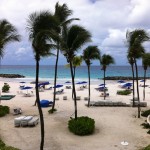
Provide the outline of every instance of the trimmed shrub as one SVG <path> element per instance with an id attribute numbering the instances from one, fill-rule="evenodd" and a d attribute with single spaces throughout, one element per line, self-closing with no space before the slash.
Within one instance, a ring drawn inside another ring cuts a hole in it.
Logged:
<path id="1" fill-rule="evenodd" d="M 2 117 L 6 115 L 7 114 L 9 114 L 9 110 L 10 111 L 8 106 L 4 106 L 0 105 L 0 117 Z"/>
<path id="2" fill-rule="evenodd" d="M 150 110 L 145 110 L 147 111 L 143 111 L 141 114 L 141 116 L 145 117 L 149 117 L 147 116 L 150 115 Z"/>
<path id="3" fill-rule="evenodd" d="M 77 120 L 73 119 L 69 120 L 68 125 L 69 130 L 74 133 L 74 134 L 83 136 L 85 135 L 89 135 L 93 133 L 95 128 L 95 123 L 94 119 L 90 118 L 86 116 L 81 116 L 83 117 L 78 117 Z"/>
<path id="4" fill-rule="evenodd" d="M 150 145 L 148 145 L 148 146 L 142 149 L 143 150 L 150 150 Z"/>
<path id="5" fill-rule="evenodd" d="M 49 114 L 51 114 L 56 111 L 58 110 L 54 108 L 54 110 L 50 109 L 49 111 L 48 109 Z"/>
<path id="6" fill-rule="evenodd" d="M 116 92 L 118 93 L 116 94 L 121 95 L 127 95 L 131 94 L 131 90 L 121 90 Z"/>
<path id="7" fill-rule="evenodd" d="M 18 149 L 10 146 L 6 146 L 4 142 L 0 139 L 0 150 L 20 150 Z"/>
<path id="8" fill-rule="evenodd" d="M 150 127 L 150 125 L 147 123 L 143 123 L 140 125 L 142 125 L 144 129 L 149 129 Z"/>
<path id="9" fill-rule="evenodd" d="M 2 88 L 2 92 L 8 92 L 10 88 L 9 84 L 5 83 L 3 87 Z"/>

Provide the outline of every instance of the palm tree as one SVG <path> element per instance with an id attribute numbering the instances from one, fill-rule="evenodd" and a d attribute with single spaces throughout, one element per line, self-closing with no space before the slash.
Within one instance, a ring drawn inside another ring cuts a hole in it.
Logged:
<path id="1" fill-rule="evenodd" d="M 131 32 L 127 31 L 126 35 L 128 46 L 128 55 L 133 58 L 135 66 L 136 76 L 136 82 L 137 90 L 138 106 L 138 118 L 140 118 L 140 100 L 139 91 L 138 76 L 138 70 L 137 63 L 136 59 L 138 59 L 142 57 L 142 55 L 145 51 L 144 47 L 142 45 L 144 42 L 149 40 L 149 37 L 147 33 L 146 32 L 146 31 L 140 29 L 136 29 L 138 30 L 135 30 Z"/>
<path id="2" fill-rule="evenodd" d="M 133 90 L 133 103 L 132 107 L 136 106 L 135 105 L 135 89 L 134 82 L 135 78 L 134 80 L 135 77 L 134 72 L 134 62 L 133 57 L 131 57 L 128 55 L 127 57 L 128 61 L 131 66 L 132 72 L 132 76 Z"/>
<path id="3" fill-rule="evenodd" d="M 3 58 L 4 54 L 4 49 L 8 43 L 18 41 L 20 41 L 20 37 L 17 32 L 17 29 L 10 23 L 6 20 L 4 19 L 5 20 L 0 20 L 0 60 Z"/>
<path id="4" fill-rule="evenodd" d="M 113 57 L 112 57 L 109 55 L 103 54 L 105 55 L 102 55 L 101 59 L 100 57 L 100 62 L 102 66 L 102 70 L 104 71 L 104 101 L 105 99 L 106 94 L 105 85 L 105 75 L 107 67 L 108 66 L 111 64 L 114 64 L 115 63 Z"/>
<path id="5" fill-rule="evenodd" d="M 41 131 L 41 137 L 40 150 L 43 150 L 44 144 L 44 124 L 43 113 L 40 104 L 40 100 L 38 88 L 38 84 L 39 80 L 38 81 L 39 75 L 39 64 L 41 57 L 46 57 L 50 55 L 50 50 L 53 46 L 53 44 L 49 44 L 47 43 L 48 39 L 50 40 L 46 33 L 47 33 L 47 29 L 48 29 L 52 26 L 50 20 L 51 20 L 50 13 L 46 11 L 40 13 L 36 13 L 36 12 L 30 15 L 27 21 L 28 21 L 27 29 L 29 32 L 29 39 L 32 43 L 32 47 L 34 51 L 33 51 L 35 55 L 36 67 L 36 101 L 38 108 L 40 117 Z M 45 24 L 48 22 L 50 22 L 50 24 Z"/>
<path id="6" fill-rule="evenodd" d="M 75 119 L 77 119 L 77 104 L 76 97 L 75 84 L 73 71 L 73 67 L 72 60 L 73 60 L 75 56 L 77 51 L 86 43 L 90 41 L 91 37 L 90 33 L 85 29 L 82 27 L 78 25 L 73 25 L 69 28 L 65 28 L 65 30 L 63 30 L 62 38 L 61 42 L 61 46 L 62 52 L 66 58 L 68 63 L 70 64 L 70 68 L 72 80 L 72 84 L 74 97 L 75 115 Z"/>
<path id="7" fill-rule="evenodd" d="M 59 29 L 56 33 L 58 37 L 61 36 L 62 28 L 66 28 L 66 26 L 74 20 L 80 20 L 77 18 L 68 19 L 68 17 L 72 14 L 72 10 L 69 9 L 66 4 L 60 5 L 59 5 L 58 1 L 55 6 L 55 11 L 54 16 L 57 20 L 58 21 L 57 26 Z M 57 47 L 56 61 L 55 66 L 54 84 L 54 86 L 56 86 L 57 78 L 58 63 L 59 55 L 60 47 L 60 43 L 59 38 L 55 40 Z M 56 91 L 56 88 L 54 88 L 54 95 L 53 99 L 52 112 L 53 113 L 55 105 L 56 93 L 55 95 Z"/>
<path id="8" fill-rule="evenodd" d="M 145 100 L 145 87 L 146 77 L 146 73 L 147 69 L 150 65 L 150 53 L 146 53 L 144 54 L 143 54 L 142 58 L 142 62 L 144 70 L 144 81 L 143 94 L 143 100 Z"/>
<path id="9" fill-rule="evenodd" d="M 85 62 L 88 68 L 88 72 L 89 86 L 89 91 L 88 104 L 88 108 L 90 105 L 90 96 L 91 98 L 90 89 L 90 67 L 92 63 L 91 60 L 100 59 L 100 52 L 98 48 L 96 47 L 98 46 L 88 46 L 85 50 L 84 48 L 83 55 L 83 59 Z"/>
<path id="10" fill-rule="evenodd" d="M 73 68 L 73 72 L 74 78 L 75 80 L 76 71 L 76 67 L 81 66 L 82 62 L 82 56 L 75 56 L 72 61 Z M 68 65 L 67 63 L 66 67 L 70 67 L 69 63 Z M 73 97 L 73 89 L 72 91 L 72 99 Z"/>

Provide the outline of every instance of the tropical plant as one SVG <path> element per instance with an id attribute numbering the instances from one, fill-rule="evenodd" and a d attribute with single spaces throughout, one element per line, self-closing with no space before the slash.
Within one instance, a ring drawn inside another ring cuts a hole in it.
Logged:
<path id="1" fill-rule="evenodd" d="M 142 62 L 144 70 L 144 81 L 143 94 L 143 100 L 145 100 L 145 87 L 146 77 L 146 73 L 147 69 L 150 65 L 150 53 L 146 53 L 142 55 Z"/>
<path id="2" fill-rule="evenodd" d="M 35 57 L 36 65 L 36 101 L 38 108 L 40 117 L 41 131 L 41 137 L 40 150 L 43 150 L 44 144 L 44 124 L 43 113 L 40 104 L 40 100 L 38 88 L 39 76 L 39 64 L 41 57 L 46 57 L 50 55 L 50 49 L 54 47 L 54 45 L 47 42 L 50 39 L 47 34 L 47 31 L 50 31 L 51 28 L 52 30 L 54 25 L 51 21 L 53 17 L 52 16 L 48 11 L 42 11 L 44 12 L 36 13 L 36 12 L 31 14 L 28 19 L 27 21 L 28 21 L 27 29 L 29 32 L 29 39 L 32 43 L 32 46 Z"/>
<path id="3" fill-rule="evenodd" d="M 55 10 L 54 17 L 57 19 L 58 23 L 57 21 L 57 26 L 59 30 L 56 31 L 57 36 L 60 37 L 62 32 L 62 28 L 66 28 L 66 26 L 74 20 L 79 20 L 78 18 L 74 18 L 68 19 L 68 17 L 72 14 L 72 10 L 70 10 L 66 4 L 60 5 L 59 5 L 58 1 L 55 6 Z M 56 38 L 54 41 L 56 42 L 57 48 L 56 60 L 55 67 L 54 83 L 54 87 L 56 86 L 57 78 L 58 63 L 59 55 L 60 47 L 60 43 L 59 38 Z M 56 88 L 54 88 L 54 95 L 53 100 L 52 111 L 51 111 L 53 114 L 53 111 L 55 108 L 56 91 Z"/>
<path id="4" fill-rule="evenodd" d="M 71 27 L 63 29 L 62 35 L 61 46 L 62 52 L 66 58 L 68 63 L 70 64 L 70 68 L 72 80 L 72 84 L 74 97 L 75 115 L 75 119 L 77 119 L 77 102 L 76 97 L 75 84 L 73 71 L 73 67 L 72 60 L 73 60 L 75 56 L 78 51 L 83 45 L 91 40 L 91 36 L 89 32 L 85 29 L 82 27 L 78 25 L 72 25 Z"/>
<path id="5" fill-rule="evenodd" d="M 111 65 L 109 64 L 114 64 L 115 63 L 113 57 L 112 57 L 109 55 L 107 55 L 105 54 L 101 56 L 100 60 L 101 66 L 102 64 L 102 69 L 100 69 L 104 71 L 104 88 L 105 90 L 105 77 L 107 66 Z M 104 100 L 106 96 L 105 97 L 106 93 L 105 95 L 106 91 L 104 90 Z"/>
<path id="6" fill-rule="evenodd" d="M 128 46 L 128 55 L 131 59 L 132 56 L 134 62 L 136 75 L 136 82 L 137 94 L 138 102 L 140 103 L 139 89 L 138 78 L 138 74 L 137 59 L 141 58 L 143 54 L 145 51 L 145 50 L 142 44 L 144 44 L 142 43 L 149 40 L 149 37 L 146 31 L 141 29 L 136 29 L 138 30 L 135 30 L 131 32 L 127 31 L 126 35 Z M 140 105 L 138 105 L 138 118 L 140 118 Z"/>
<path id="7" fill-rule="evenodd" d="M 131 57 L 128 55 L 127 57 L 128 61 L 131 66 L 132 74 L 132 80 L 133 92 L 133 96 L 132 100 L 133 98 L 133 103 L 132 107 L 136 106 L 135 105 L 135 86 L 134 82 L 135 78 L 134 80 L 135 76 L 134 73 L 134 61 L 133 57 Z"/>
<path id="8" fill-rule="evenodd" d="M 83 57 L 82 55 L 84 61 L 85 61 L 86 64 L 88 69 L 88 73 L 89 85 L 89 89 L 88 104 L 88 108 L 90 105 L 90 96 L 91 98 L 90 90 L 90 67 L 92 63 L 91 60 L 99 59 L 100 61 L 100 52 L 98 48 L 96 47 L 98 46 L 89 46 L 85 49 L 84 49 L 83 53 Z"/>
<path id="9" fill-rule="evenodd" d="M 4 49 L 8 43 L 9 44 L 11 42 L 20 41 L 20 37 L 17 32 L 17 29 L 10 23 L 8 21 L 4 19 L 5 20 L 0 20 L 0 60 L 3 58 L 4 54 Z"/>

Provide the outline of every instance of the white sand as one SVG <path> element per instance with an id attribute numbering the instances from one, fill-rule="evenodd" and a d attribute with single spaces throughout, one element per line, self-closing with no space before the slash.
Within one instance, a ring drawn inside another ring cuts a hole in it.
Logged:
<path id="1" fill-rule="evenodd" d="M 58 95 L 59 99 L 56 103 L 57 112 L 53 114 L 48 114 L 48 110 L 51 108 L 43 108 L 44 119 L 45 123 L 45 142 L 44 149 L 47 150 L 112 150 L 137 150 L 140 148 L 149 144 L 150 135 L 146 134 L 147 130 L 142 128 L 140 124 L 144 122 L 145 118 L 141 117 L 140 119 L 136 117 L 137 115 L 137 108 L 127 107 L 91 107 L 89 108 L 85 106 L 86 101 L 84 99 L 85 96 L 88 96 L 88 88 L 83 91 L 77 91 L 77 96 L 81 96 L 81 100 L 78 103 L 78 116 L 88 116 L 95 119 L 95 125 L 96 127 L 94 135 L 86 136 L 82 137 L 75 135 L 68 130 L 67 125 L 68 121 L 70 117 L 74 112 L 74 103 L 71 97 L 71 89 L 65 89 L 65 93 L 61 95 Z M 13 107 L 21 107 L 23 111 L 23 115 L 38 115 L 37 107 L 33 106 L 35 99 L 35 95 L 32 97 L 24 97 L 16 93 L 19 91 L 19 83 L 12 82 L 8 82 L 11 87 L 9 94 L 14 94 L 17 96 L 10 100 L 2 100 L 0 104 L 9 106 L 11 110 L 10 114 L 4 117 L 0 118 L 0 137 L 4 140 L 6 144 L 19 148 L 22 150 L 39 150 L 40 140 L 40 123 L 35 127 L 14 127 L 14 118 L 19 116 L 13 116 Z M 127 96 L 122 96 L 116 95 L 116 92 L 119 88 L 115 80 L 107 85 L 109 92 L 110 96 L 105 99 L 115 101 L 121 101 L 129 103 L 133 95 Z M 96 85 L 91 85 L 91 101 L 103 100 L 103 98 L 99 96 L 101 94 L 93 88 L 99 87 Z M 44 99 L 52 100 L 53 96 L 53 90 L 46 91 L 40 92 L 40 96 L 41 100 Z M 141 108 L 144 110 L 150 108 L 150 101 L 149 96 L 150 92 L 150 88 L 146 86 L 146 101 L 148 104 L 148 108 Z M 122 146 L 121 143 L 122 141 L 126 141 L 130 144 L 127 146 Z M 144 88 L 140 87 L 140 96 L 142 101 L 142 92 Z M 68 98 L 68 100 L 62 100 L 62 98 L 65 94 Z M 3 85 L 4 81 L 0 81 L 0 90 Z M 35 86 L 32 84 L 25 84 L 31 86 Z M 150 80 L 146 84 L 150 85 Z"/>

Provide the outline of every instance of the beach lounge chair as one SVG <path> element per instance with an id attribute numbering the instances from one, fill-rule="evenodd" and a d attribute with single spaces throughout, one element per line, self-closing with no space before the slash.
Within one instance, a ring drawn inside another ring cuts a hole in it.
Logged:
<path id="1" fill-rule="evenodd" d="M 149 114 L 147 118 L 147 122 L 150 126 L 150 115 Z"/>
<path id="2" fill-rule="evenodd" d="M 22 119 L 20 125 L 24 127 L 24 126 L 28 126 L 28 122 L 34 117 L 32 116 L 26 116 L 26 117 Z"/>
<path id="3" fill-rule="evenodd" d="M 102 93 L 101 92 L 100 97 L 105 97 L 103 96 L 108 97 L 109 95 L 109 93 Z"/>
<path id="4" fill-rule="evenodd" d="M 33 118 L 29 121 L 28 122 L 28 126 L 36 126 L 37 125 L 39 121 L 39 117 L 35 116 L 33 116 Z"/>
<path id="5" fill-rule="evenodd" d="M 23 119 L 27 116 L 21 116 L 14 119 L 14 125 L 15 127 L 19 127 L 21 124 L 22 119 Z"/>

